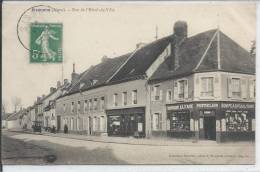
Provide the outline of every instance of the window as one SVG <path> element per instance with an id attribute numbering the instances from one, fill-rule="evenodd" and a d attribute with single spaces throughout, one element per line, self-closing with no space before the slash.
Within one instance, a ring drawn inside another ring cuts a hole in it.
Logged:
<path id="1" fill-rule="evenodd" d="M 232 78 L 231 82 L 232 96 L 232 97 L 236 98 L 240 98 L 241 96 L 241 87 L 240 78 Z"/>
<path id="2" fill-rule="evenodd" d="M 63 104 L 63 111 L 65 114 L 66 110 L 66 104 Z"/>
<path id="3" fill-rule="evenodd" d="M 159 113 L 155 113 L 154 115 L 153 113 L 152 120 L 152 128 L 154 131 L 162 129 L 162 115 Z"/>
<path id="4" fill-rule="evenodd" d="M 97 110 L 98 109 L 97 104 L 97 98 L 94 99 L 94 105 L 93 103 L 94 109 L 95 110 Z"/>
<path id="5" fill-rule="evenodd" d="M 124 106 L 127 105 L 127 92 L 123 92 L 122 95 L 122 102 Z"/>
<path id="6" fill-rule="evenodd" d="M 89 111 L 91 111 L 93 107 L 92 106 L 92 99 L 90 99 L 89 102 Z"/>
<path id="7" fill-rule="evenodd" d="M 232 131 L 237 132 L 235 131 L 241 132 L 248 131 L 249 126 L 248 121 L 249 123 L 248 112 L 249 111 L 226 111 L 225 116 L 226 114 L 226 127 L 227 131 Z"/>
<path id="8" fill-rule="evenodd" d="M 74 128 L 74 120 L 75 119 L 71 118 L 70 123 L 70 129 L 73 130 Z"/>
<path id="9" fill-rule="evenodd" d="M 256 85 L 255 80 L 250 80 L 249 83 L 249 94 L 250 98 L 255 98 L 256 94 Z"/>
<path id="10" fill-rule="evenodd" d="M 80 113 L 80 101 L 78 101 L 77 108 L 77 112 Z"/>
<path id="11" fill-rule="evenodd" d="M 101 110 L 104 110 L 105 108 L 105 102 L 104 97 L 101 97 L 100 106 Z"/>
<path id="12" fill-rule="evenodd" d="M 156 100 L 160 100 L 159 86 L 160 85 L 157 85 L 153 87 L 153 99 Z"/>
<path id="13" fill-rule="evenodd" d="M 74 102 L 72 102 L 71 105 L 71 113 L 74 113 Z"/>
<path id="14" fill-rule="evenodd" d="M 178 82 L 178 97 L 180 98 L 184 98 L 185 89 L 184 91 L 185 88 L 184 85 L 185 80 L 182 80 Z"/>
<path id="15" fill-rule="evenodd" d="M 132 93 L 132 104 L 137 104 L 137 90 L 133 90 Z"/>
<path id="16" fill-rule="evenodd" d="M 204 77 L 202 78 L 201 79 L 201 96 L 204 97 L 210 97 L 214 95 L 213 89 L 214 91 L 213 84 L 213 77 Z"/>
<path id="17" fill-rule="evenodd" d="M 87 112 L 88 110 L 88 101 L 86 99 L 84 102 L 84 112 Z"/>
<path id="18" fill-rule="evenodd" d="M 118 94 L 116 92 L 113 96 L 113 105 L 116 106 L 118 105 Z"/>
<path id="19" fill-rule="evenodd" d="M 97 117 L 94 117 L 93 122 L 93 130 L 96 131 L 96 125 Z"/>
<path id="20" fill-rule="evenodd" d="M 166 100 L 167 102 L 171 102 L 172 100 L 172 90 L 167 90 Z"/>
<path id="21" fill-rule="evenodd" d="M 104 116 L 101 116 L 100 119 L 100 131 L 105 131 L 105 120 Z"/>
<path id="22" fill-rule="evenodd" d="M 174 131 L 190 131 L 190 115 L 189 111 L 179 111 L 177 112 L 173 112 L 169 115 L 170 117 L 170 129 Z"/>

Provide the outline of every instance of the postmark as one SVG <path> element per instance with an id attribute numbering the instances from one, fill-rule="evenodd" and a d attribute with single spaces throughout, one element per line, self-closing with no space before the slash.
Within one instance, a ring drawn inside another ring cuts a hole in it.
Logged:
<path id="1" fill-rule="evenodd" d="M 31 23 L 30 26 L 30 62 L 32 63 L 53 62 L 53 63 L 62 62 L 63 57 L 62 56 L 62 35 L 63 27 L 62 23 Z"/>

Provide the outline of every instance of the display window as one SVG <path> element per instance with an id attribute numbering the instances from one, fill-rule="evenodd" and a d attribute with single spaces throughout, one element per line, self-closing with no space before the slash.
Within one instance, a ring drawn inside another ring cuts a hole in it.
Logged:
<path id="1" fill-rule="evenodd" d="M 176 112 L 172 112 L 170 115 L 170 129 L 174 131 L 190 131 L 190 112 L 188 111 L 180 111 Z"/>
<path id="2" fill-rule="evenodd" d="M 120 134 L 120 130 L 121 120 L 120 116 L 109 116 L 108 121 L 109 119 L 108 123 L 109 121 L 109 131 L 110 131 L 112 135 L 116 135 Z"/>
<path id="3" fill-rule="evenodd" d="M 225 112 L 226 122 L 226 130 L 229 131 L 242 132 L 249 131 L 249 124 L 248 111 L 227 111 Z"/>

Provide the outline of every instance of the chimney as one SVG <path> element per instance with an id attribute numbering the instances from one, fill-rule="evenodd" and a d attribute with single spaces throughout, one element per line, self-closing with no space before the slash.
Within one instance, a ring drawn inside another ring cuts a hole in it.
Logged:
<path id="1" fill-rule="evenodd" d="M 176 21 L 173 28 L 173 41 L 171 43 L 171 55 L 170 62 L 169 66 L 170 70 L 176 70 L 178 69 L 180 65 L 179 62 L 180 59 L 179 55 L 179 51 L 180 47 L 183 42 L 187 37 L 187 23 L 184 21 Z"/>
<path id="2" fill-rule="evenodd" d="M 61 87 L 61 82 L 59 81 L 57 81 L 57 89 Z"/>
<path id="3" fill-rule="evenodd" d="M 104 55 L 101 60 L 101 62 L 105 62 L 110 59 L 105 55 Z"/>
<path id="4" fill-rule="evenodd" d="M 64 85 L 67 85 L 69 83 L 68 80 L 69 79 L 64 79 Z"/>
<path id="5" fill-rule="evenodd" d="M 50 93 L 52 93 L 56 91 L 56 88 L 52 87 L 50 87 Z"/>
<path id="6" fill-rule="evenodd" d="M 43 94 L 42 97 L 42 99 L 46 96 Z"/>
<path id="7" fill-rule="evenodd" d="M 173 30 L 175 37 L 176 37 L 180 40 L 177 41 L 181 41 L 182 39 L 187 37 L 187 23 L 184 21 L 179 21 L 175 22 Z"/>
<path id="8" fill-rule="evenodd" d="M 78 75 L 75 71 L 75 63 L 73 63 L 73 71 L 71 75 L 71 83 L 74 84 L 79 78 L 79 73 Z"/>
<path id="9" fill-rule="evenodd" d="M 136 44 L 136 49 L 140 48 L 146 45 L 144 44 L 146 43 L 141 42 Z"/>
<path id="10" fill-rule="evenodd" d="M 39 96 L 37 96 L 37 100 L 36 103 L 38 103 L 41 99 L 41 97 Z"/>

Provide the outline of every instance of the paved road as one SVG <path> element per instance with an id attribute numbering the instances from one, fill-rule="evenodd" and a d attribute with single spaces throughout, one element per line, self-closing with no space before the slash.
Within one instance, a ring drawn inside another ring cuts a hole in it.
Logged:
<path id="1" fill-rule="evenodd" d="M 253 164 L 255 160 L 254 154 L 255 148 L 254 144 L 250 143 L 246 144 L 212 144 L 200 146 L 187 145 L 171 146 L 159 146 L 137 145 L 118 144 L 112 143 L 106 143 L 63 138 L 40 135 L 8 132 L 3 132 L 3 163 L 6 164 Z"/>

